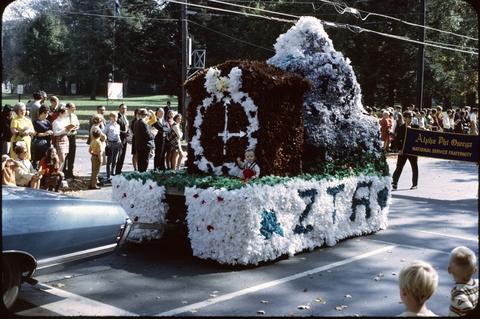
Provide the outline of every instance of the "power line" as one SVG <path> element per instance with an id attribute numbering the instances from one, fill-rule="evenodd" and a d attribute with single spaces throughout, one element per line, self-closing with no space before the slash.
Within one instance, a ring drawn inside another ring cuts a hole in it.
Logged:
<path id="1" fill-rule="evenodd" d="M 210 28 L 204 26 L 191 20 L 189 20 L 189 23 L 191 23 L 208 30 L 221 35 L 232 39 L 236 41 L 244 43 L 258 48 L 266 50 L 271 52 L 275 52 L 275 50 L 266 48 L 249 42 L 242 40 L 239 39 L 234 37 L 220 32 Z"/>
<path id="2" fill-rule="evenodd" d="M 284 13 L 267 10 L 259 8 L 253 8 L 248 6 L 232 4 L 232 3 L 220 1 L 218 0 L 208 0 L 206 1 L 228 5 L 238 7 L 245 9 L 263 12 L 290 17 L 294 17 L 292 18 L 298 19 L 298 16 Z"/>
<path id="3" fill-rule="evenodd" d="M 242 15 L 247 16 L 251 16 L 265 19 L 270 20 L 274 20 L 282 22 L 286 22 L 293 23 L 297 21 L 295 20 L 290 20 L 273 17 L 272 17 L 249 13 L 236 11 L 225 9 L 214 7 L 202 5 L 189 3 L 188 4 L 184 2 L 173 0 L 169 0 L 169 2 L 178 4 L 183 5 L 187 5 L 190 7 L 196 7 L 213 10 L 217 11 L 230 13 Z M 295 16 L 295 19 L 298 19 L 300 17 Z"/>
<path id="4" fill-rule="evenodd" d="M 478 55 L 479 52 L 471 51 L 477 49 L 466 50 L 455 48 L 454 45 L 444 43 L 422 42 L 401 36 L 394 35 L 347 24 L 343 24 L 321 20 L 320 20 L 325 27 L 332 27 L 349 30 L 357 34 L 363 32 L 372 33 L 383 36 L 399 40 L 448 50 L 453 51 L 470 54 Z M 199 7 L 205 9 L 236 14 L 250 17 L 254 17 L 283 22 L 294 23 L 301 17 L 280 13 L 276 13 L 276 14 L 295 17 L 295 20 L 289 20 L 268 16 L 237 11 L 202 5 L 188 3 L 188 6 Z M 94 14 L 81 12 L 69 12 L 69 14 L 89 15 L 92 16 L 117 18 L 128 19 L 139 19 L 141 18 L 127 17 L 121 17 L 109 15 Z M 150 20 L 163 21 L 179 21 L 176 19 L 161 19 L 149 18 Z M 171 0 L 168 2 L 185 5 L 185 2 L 175 0 Z M 269 10 L 258 9 L 244 6 L 240 6 L 250 10 L 265 11 Z M 221 3 L 228 5 L 233 5 L 225 2 L 213 0 L 209 0 L 209 1 Z M 330 3 L 329 1 L 319 0 L 325 2 Z M 255 44 L 249 43 L 251 45 L 256 46 Z"/>
<path id="5" fill-rule="evenodd" d="M 451 44 L 443 44 L 447 46 L 443 46 L 439 44 L 424 42 L 417 41 L 406 37 L 394 35 L 389 34 L 360 27 L 346 24 L 342 24 L 326 21 L 322 21 L 324 26 L 346 29 L 358 34 L 362 32 L 368 32 L 387 37 L 408 42 L 439 48 L 458 52 L 471 54 L 478 55 L 478 52 L 453 48 L 448 46 Z M 244 15 L 288 22 L 294 23 L 295 21 L 280 19 L 256 14 L 252 14 L 208 6 L 192 4 L 188 3 L 189 6 L 199 7 L 207 9 L 222 11 L 231 13 Z M 241 7 L 247 9 L 261 11 L 265 11 L 262 9 L 258 9 L 246 6 L 236 5 L 233 6 Z M 232 5 L 232 4 L 215 0 L 210 0 L 208 1 L 220 3 L 227 5 Z M 170 0 L 170 2 L 184 5 L 186 3 L 174 0 Z M 319 0 L 330 4 L 331 2 L 323 0 Z M 294 16 L 297 20 L 301 18 L 298 16 Z"/>
<path id="6" fill-rule="evenodd" d="M 406 24 L 407 25 L 418 27 L 439 32 L 448 34 L 459 37 L 465 38 L 471 40 L 478 41 L 478 38 L 471 37 L 462 35 L 455 33 L 434 28 L 413 23 L 402 20 L 401 19 L 382 14 L 368 12 L 363 10 L 359 10 L 355 8 L 349 7 L 343 2 L 339 3 L 335 3 L 327 0 L 318 0 L 327 4 L 332 5 L 339 14 L 349 13 L 360 19 L 364 21 L 370 16 L 376 16 L 385 18 L 389 19 Z M 367 13 L 365 17 L 362 17 L 361 12 Z M 323 5 L 320 8 L 316 9 L 314 4 L 312 3 L 314 10 L 319 10 Z"/>

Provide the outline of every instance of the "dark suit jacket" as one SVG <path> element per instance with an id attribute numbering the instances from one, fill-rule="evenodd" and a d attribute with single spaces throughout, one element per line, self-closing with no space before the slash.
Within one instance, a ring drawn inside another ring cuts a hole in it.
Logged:
<path id="1" fill-rule="evenodd" d="M 118 113 L 117 123 L 119 124 L 120 128 L 120 137 L 123 144 L 125 144 L 127 140 L 126 140 L 128 129 L 128 122 L 125 115 Z"/>
<path id="2" fill-rule="evenodd" d="M 396 128 L 396 131 L 397 135 L 395 139 L 396 146 L 398 150 L 403 150 L 404 145 L 405 143 L 405 139 L 406 127 L 405 123 Z"/>
<path id="3" fill-rule="evenodd" d="M 149 125 L 142 119 L 138 119 L 135 123 L 133 128 L 135 137 L 136 151 L 149 151 L 155 148 L 154 140 L 155 136 L 151 133 Z"/>
<path id="4" fill-rule="evenodd" d="M 156 128 L 158 131 L 157 136 L 156 134 L 155 140 L 156 144 L 159 143 L 163 143 L 166 137 L 165 135 L 171 131 L 171 129 L 168 123 L 164 119 L 162 122 L 162 119 L 157 119 L 157 120 L 152 126 Z"/>

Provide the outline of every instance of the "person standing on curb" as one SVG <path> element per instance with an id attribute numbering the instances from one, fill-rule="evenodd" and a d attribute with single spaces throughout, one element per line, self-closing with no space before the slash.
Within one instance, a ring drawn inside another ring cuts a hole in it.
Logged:
<path id="1" fill-rule="evenodd" d="M 121 151 L 119 155 L 117 164 L 116 166 L 115 175 L 118 175 L 122 173 L 122 170 L 127 149 L 127 138 L 129 135 L 129 123 L 127 117 L 127 106 L 122 103 L 119 107 L 118 117 L 117 122 L 120 127 L 120 135 L 122 147 Z"/>
<path id="2" fill-rule="evenodd" d="M 96 114 L 100 114 L 102 117 L 102 123 L 100 123 L 99 128 L 101 130 L 105 129 L 106 123 L 104 116 L 106 110 L 105 106 L 101 105 L 98 105 L 97 108 L 97 112 Z M 93 124 L 93 115 L 92 117 L 89 122 L 89 132 L 91 132 L 91 131 Z M 87 145 L 91 144 L 90 143 L 91 138 L 90 133 L 88 137 L 87 140 Z M 94 115 L 95 117 L 95 113 Z"/>
<path id="3" fill-rule="evenodd" d="M 103 134 L 105 134 L 107 138 L 107 161 L 106 165 L 107 175 L 107 181 L 110 182 L 111 180 L 111 176 L 115 175 L 118 158 L 119 154 L 122 149 L 120 134 L 120 126 L 117 122 L 117 113 L 111 112 L 109 116 L 110 121 L 103 130 Z"/>
<path id="4" fill-rule="evenodd" d="M 393 174 L 393 179 L 392 186 L 393 190 L 397 189 L 399 179 L 407 160 L 409 161 L 412 169 L 412 185 L 411 190 L 417 189 L 418 185 L 418 174 L 419 176 L 418 167 L 418 157 L 411 155 L 407 155 L 403 153 L 403 149 L 405 144 L 405 136 L 407 127 L 411 127 L 413 113 L 409 111 L 403 113 L 405 123 L 398 127 L 397 131 L 398 133 L 396 141 L 397 145 L 398 153 L 396 168 Z"/>
<path id="5" fill-rule="evenodd" d="M 166 106 L 163 108 L 164 112 L 164 120 L 167 121 L 168 121 L 168 113 L 171 109 L 172 111 L 171 102 L 169 101 L 167 101 Z"/>
<path id="6" fill-rule="evenodd" d="M 165 156 L 167 144 L 167 135 L 171 130 L 170 125 L 165 121 L 164 116 L 164 110 L 161 108 L 157 108 L 156 113 L 157 120 L 152 126 L 159 131 L 155 137 L 155 150 L 154 165 L 154 169 L 165 171 L 166 169 L 165 160 Z"/>
<path id="7" fill-rule="evenodd" d="M 73 171 L 76 153 L 76 137 L 80 124 L 78 118 L 76 114 L 74 114 L 76 107 L 74 103 L 69 102 L 66 106 L 68 114 L 69 123 L 75 126 L 67 133 L 67 137 L 69 141 L 69 151 L 67 156 L 65 160 L 66 160 L 63 171 L 66 179 L 74 178 Z"/>
<path id="8" fill-rule="evenodd" d="M 39 110 L 41 105 L 42 97 L 42 92 L 40 91 L 35 91 L 33 94 L 33 100 L 29 103 L 27 104 L 26 108 L 30 110 L 30 114 L 29 115 L 32 121 L 33 122 L 34 122 L 38 119 L 39 115 Z"/>
<path id="9" fill-rule="evenodd" d="M 155 137 L 151 131 L 149 126 L 147 122 L 147 118 L 150 112 L 153 118 L 157 119 L 153 111 L 148 111 L 144 108 L 140 108 L 138 112 L 138 119 L 135 123 L 133 128 L 136 141 L 137 166 L 139 172 L 145 172 L 148 168 L 149 160 L 153 155 L 155 147 L 154 141 Z"/>
<path id="10" fill-rule="evenodd" d="M 98 176 L 103 158 L 104 147 L 100 139 L 101 134 L 102 134 L 101 130 L 97 127 L 92 129 L 91 136 L 92 134 L 91 142 L 89 145 L 89 152 L 91 155 L 92 170 L 91 175 L 89 189 L 97 190 L 101 188 L 97 185 L 98 183 Z"/>

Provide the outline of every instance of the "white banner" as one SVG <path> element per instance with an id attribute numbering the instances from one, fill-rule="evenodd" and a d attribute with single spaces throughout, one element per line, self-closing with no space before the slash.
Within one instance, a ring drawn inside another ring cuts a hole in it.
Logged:
<path id="1" fill-rule="evenodd" d="M 123 83 L 121 82 L 108 82 L 108 90 L 107 99 L 112 100 L 116 99 L 117 100 L 122 100 L 123 98 Z"/>

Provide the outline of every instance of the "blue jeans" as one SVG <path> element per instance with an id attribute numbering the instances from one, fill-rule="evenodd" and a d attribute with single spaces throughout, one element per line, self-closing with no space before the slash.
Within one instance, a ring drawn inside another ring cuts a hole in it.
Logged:
<path id="1" fill-rule="evenodd" d="M 110 178 L 111 175 L 115 175 L 115 171 L 118 159 L 120 153 L 122 148 L 122 144 L 119 142 L 109 142 L 109 147 L 111 150 L 111 155 L 107 155 L 107 178 Z"/>

